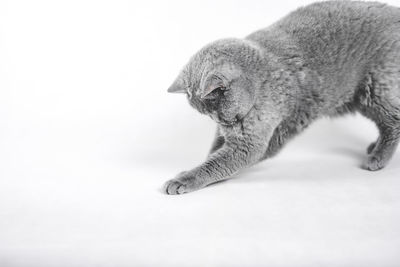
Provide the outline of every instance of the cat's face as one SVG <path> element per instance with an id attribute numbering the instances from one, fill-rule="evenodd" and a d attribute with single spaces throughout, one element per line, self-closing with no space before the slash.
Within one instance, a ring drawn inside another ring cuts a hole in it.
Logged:
<path id="1" fill-rule="evenodd" d="M 200 112 L 209 116 L 218 123 L 222 125 L 233 125 L 242 119 L 250 110 L 254 104 L 256 87 L 253 77 L 254 61 L 257 53 L 254 53 L 253 48 L 239 40 L 233 39 L 229 39 L 216 42 L 207 46 L 194 55 L 181 72 L 178 77 L 168 91 L 186 93 L 190 104 Z"/>

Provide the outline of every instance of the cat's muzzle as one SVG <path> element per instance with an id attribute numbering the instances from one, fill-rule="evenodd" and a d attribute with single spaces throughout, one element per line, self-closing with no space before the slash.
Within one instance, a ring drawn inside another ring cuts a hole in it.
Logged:
<path id="1" fill-rule="evenodd" d="M 226 126 L 232 126 L 238 122 L 239 121 L 240 121 L 239 115 L 236 116 L 231 120 L 224 119 L 219 117 L 218 115 L 210 114 L 210 117 L 216 122 L 221 125 Z"/>

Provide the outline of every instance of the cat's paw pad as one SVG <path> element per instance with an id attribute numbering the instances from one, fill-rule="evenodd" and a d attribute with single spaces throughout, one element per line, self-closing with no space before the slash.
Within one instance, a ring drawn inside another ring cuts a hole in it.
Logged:
<path id="1" fill-rule="evenodd" d="M 196 180 L 194 176 L 190 176 L 185 173 L 181 173 L 184 175 L 173 179 L 172 179 L 166 182 L 163 187 L 163 190 L 166 194 L 173 195 L 181 194 L 191 192 L 198 189 L 202 187 Z"/>
<path id="2" fill-rule="evenodd" d="M 373 156 L 369 156 L 366 161 L 362 164 L 362 168 L 366 170 L 372 171 L 376 171 L 381 169 L 385 167 L 386 163 L 386 162 L 382 160 L 377 157 Z"/>

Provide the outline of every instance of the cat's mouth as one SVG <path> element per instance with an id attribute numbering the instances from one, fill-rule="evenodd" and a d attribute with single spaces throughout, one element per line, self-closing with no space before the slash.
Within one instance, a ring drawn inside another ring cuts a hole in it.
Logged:
<path id="1" fill-rule="evenodd" d="M 232 121 L 223 120 L 216 118 L 212 117 L 213 120 L 219 124 L 223 126 L 230 126 L 234 125 L 237 121 L 236 120 Z"/>
<path id="2" fill-rule="evenodd" d="M 219 124 L 223 126 L 233 126 L 236 122 L 237 121 L 233 122 L 216 122 Z"/>
<path id="3" fill-rule="evenodd" d="M 232 126 L 236 124 L 241 121 L 242 118 L 238 117 L 240 116 L 238 115 L 232 120 L 226 120 L 217 118 L 213 118 L 217 123 L 223 126 Z"/>
<path id="4" fill-rule="evenodd" d="M 238 114 L 232 118 L 226 119 L 228 118 L 223 118 L 219 116 L 215 113 L 213 114 L 208 114 L 215 122 L 223 126 L 232 126 L 242 121 L 244 117 Z"/>

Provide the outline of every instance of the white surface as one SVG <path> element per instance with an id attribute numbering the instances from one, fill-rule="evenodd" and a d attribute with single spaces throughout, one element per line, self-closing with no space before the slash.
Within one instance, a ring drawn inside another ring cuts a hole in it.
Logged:
<path id="1" fill-rule="evenodd" d="M 187 59 L 203 45 L 218 38 L 234 36 L 240 37 L 270 24 L 305 1 L 246 1 L 242 2 L 212 1 L 190 2 L 164 1 L 140 3 L 129 1 L 2 1 L 0 5 L 0 267 L 61 266 L 264 266 L 400 266 L 400 157 L 398 152 L 388 167 L 380 172 L 370 173 L 359 168 L 367 146 L 378 136 L 373 124 L 358 116 L 335 120 L 321 120 L 290 143 L 279 156 L 245 171 L 233 179 L 190 194 L 169 197 L 160 192 L 161 185 L 176 174 L 201 162 L 208 151 L 214 131 L 213 122 L 192 110 L 183 96 L 169 95 L 165 91 Z"/>

